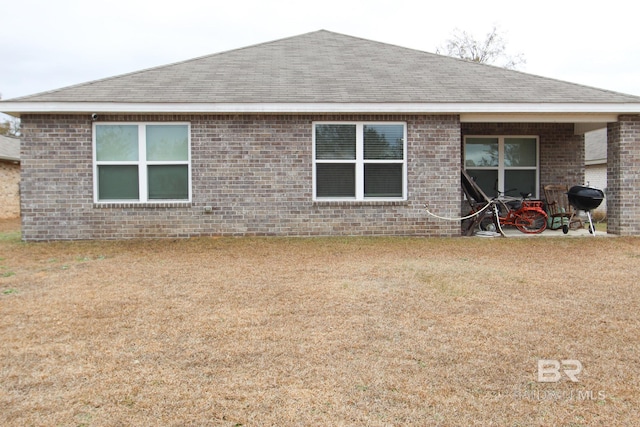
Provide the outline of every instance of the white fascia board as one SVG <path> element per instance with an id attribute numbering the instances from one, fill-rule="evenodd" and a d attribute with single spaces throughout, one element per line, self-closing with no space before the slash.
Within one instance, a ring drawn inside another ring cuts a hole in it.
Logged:
<path id="1" fill-rule="evenodd" d="M 624 113 L 606 113 L 603 112 L 599 113 L 462 113 L 459 121 L 469 123 L 503 122 L 518 123 L 569 123 L 584 124 L 588 129 L 582 131 L 582 132 L 606 127 L 606 123 L 618 121 L 618 115 Z"/>
<path id="2" fill-rule="evenodd" d="M 94 102 L 20 102 L 2 101 L 0 105 L 0 110 L 8 114 L 17 115 L 24 113 L 200 113 L 364 113 L 384 113 L 461 114 L 461 121 L 482 121 L 492 115 L 495 121 L 495 114 L 513 114 L 515 119 L 522 115 L 540 114 L 566 115 L 587 114 L 595 115 L 604 114 L 611 116 L 619 114 L 640 114 L 640 103 L 494 103 L 128 103 Z M 593 117 L 588 121 L 593 121 Z"/>

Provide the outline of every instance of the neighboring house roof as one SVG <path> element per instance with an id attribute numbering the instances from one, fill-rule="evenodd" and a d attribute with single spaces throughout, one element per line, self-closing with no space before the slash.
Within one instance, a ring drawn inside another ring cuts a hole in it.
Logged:
<path id="1" fill-rule="evenodd" d="M 20 140 L 17 138 L 0 135 L 0 160 L 16 162 L 20 162 Z"/>
<path id="2" fill-rule="evenodd" d="M 419 112 L 582 113 L 605 113 L 640 112 L 640 97 L 594 88 L 486 65 L 321 30 L 306 34 L 86 83 L 47 92 L 0 102 L 0 109 L 16 112 L 78 111 L 143 112 Z"/>
<path id="3" fill-rule="evenodd" d="M 595 131 L 589 132 L 585 134 L 585 164 L 588 165 L 602 164 L 607 162 L 607 129 L 603 128 Z"/>

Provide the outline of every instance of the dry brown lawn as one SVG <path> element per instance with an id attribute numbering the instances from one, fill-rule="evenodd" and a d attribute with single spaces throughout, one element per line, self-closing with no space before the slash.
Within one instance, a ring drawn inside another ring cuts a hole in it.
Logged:
<path id="1" fill-rule="evenodd" d="M 0 426 L 291 426 L 471 426 L 632 426 L 640 420 L 640 239 L 631 238 L 435 239 L 413 238 L 324 238 L 302 239 L 261 238 L 29 243 L 20 242 L 17 222 L 0 222 Z M 573 383 L 564 372 L 559 382 L 537 382 L 537 364 L 540 359 L 579 360 L 584 367 Z"/>

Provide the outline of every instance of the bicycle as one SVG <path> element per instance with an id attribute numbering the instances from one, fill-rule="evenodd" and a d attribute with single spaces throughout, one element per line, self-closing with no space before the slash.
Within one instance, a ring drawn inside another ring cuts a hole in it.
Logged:
<path id="1" fill-rule="evenodd" d="M 505 196 L 500 194 L 491 200 L 492 205 L 487 211 L 480 223 L 481 230 L 488 231 L 494 231 L 499 230 L 503 235 L 502 226 L 514 226 L 520 231 L 527 234 L 535 234 L 543 232 L 547 226 L 547 213 L 545 212 L 543 202 L 538 200 L 530 200 L 531 193 L 520 193 L 523 198 L 514 198 Z"/>

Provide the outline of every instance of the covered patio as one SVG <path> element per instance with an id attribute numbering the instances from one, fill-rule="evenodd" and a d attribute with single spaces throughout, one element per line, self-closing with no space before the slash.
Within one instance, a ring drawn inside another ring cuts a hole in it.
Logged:
<path id="1" fill-rule="evenodd" d="M 615 235 L 640 235 L 640 211 L 638 191 L 640 187 L 640 175 L 637 171 L 640 164 L 640 115 L 617 113 L 622 110 L 619 105 L 594 107 L 589 112 L 568 114 L 556 113 L 526 113 L 513 114 L 483 113 L 461 114 L 462 165 L 481 185 L 485 180 L 484 191 L 491 197 L 514 188 L 531 193 L 534 198 L 544 200 L 544 186 L 552 184 L 571 186 L 585 184 L 584 136 L 586 132 L 606 128 L 608 137 L 607 142 L 608 165 L 607 172 L 607 233 Z M 509 168 L 508 145 L 501 143 L 510 139 L 516 142 L 529 138 L 535 139 L 535 148 L 531 147 L 530 162 L 520 162 Z M 478 144 L 483 144 L 490 139 L 501 142 L 496 155 L 495 167 L 484 156 L 481 163 L 469 152 Z M 544 235 L 556 235 L 555 231 L 549 229 Z M 592 112 L 612 108 L 611 112 Z"/>

